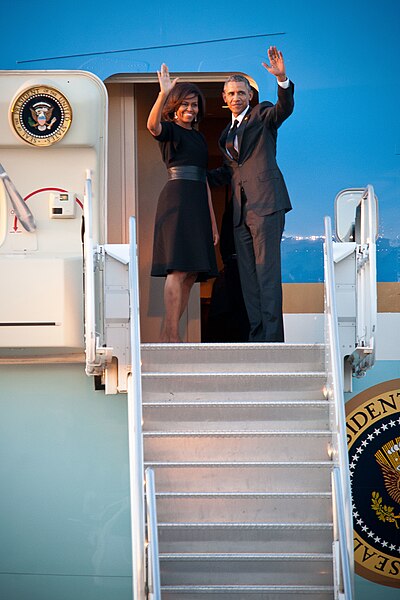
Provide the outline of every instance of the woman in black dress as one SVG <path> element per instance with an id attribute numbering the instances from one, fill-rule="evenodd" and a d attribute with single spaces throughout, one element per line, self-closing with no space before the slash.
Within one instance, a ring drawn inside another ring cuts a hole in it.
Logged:
<path id="1" fill-rule="evenodd" d="M 164 296 L 165 316 L 161 333 L 161 342 L 180 342 L 179 331 L 179 321 L 187 306 L 191 289 L 195 281 L 204 281 L 218 274 L 214 248 L 219 238 L 206 175 L 208 154 L 205 140 L 202 134 L 195 128 L 195 124 L 204 116 L 205 103 L 203 95 L 195 85 L 190 83 L 177 83 L 177 79 L 171 80 L 167 66 L 163 64 L 158 75 L 160 91 L 148 117 L 147 127 L 151 134 L 159 141 L 161 153 L 168 172 L 168 180 L 159 197 L 154 230 L 153 261 L 151 275 L 165 278 Z"/>

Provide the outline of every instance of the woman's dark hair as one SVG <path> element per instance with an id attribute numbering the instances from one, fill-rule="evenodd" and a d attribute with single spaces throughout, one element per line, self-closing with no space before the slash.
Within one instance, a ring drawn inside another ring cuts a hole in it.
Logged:
<path id="1" fill-rule="evenodd" d="M 198 110 L 197 121 L 201 121 L 205 115 L 205 99 L 203 94 L 195 84 L 186 82 L 174 84 L 175 85 L 170 92 L 166 100 L 162 113 L 162 119 L 168 121 L 174 121 L 174 114 L 181 104 L 184 99 L 188 96 L 194 95 L 198 97 Z"/>

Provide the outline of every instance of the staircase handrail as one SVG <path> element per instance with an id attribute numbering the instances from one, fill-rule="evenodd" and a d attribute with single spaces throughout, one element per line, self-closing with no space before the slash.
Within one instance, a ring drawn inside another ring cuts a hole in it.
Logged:
<path id="1" fill-rule="evenodd" d="M 128 376 L 127 394 L 130 483 L 131 530 L 132 550 L 133 594 L 133 600 L 145 600 L 145 514 L 144 491 L 144 468 L 142 422 L 142 400 L 141 377 L 140 342 L 139 298 L 138 283 L 138 267 L 136 233 L 136 220 L 132 216 L 129 221 L 130 244 L 129 253 L 130 340 L 131 350 L 131 371 Z"/>
<path id="2" fill-rule="evenodd" d="M 150 467 L 145 470 L 146 494 L 146 499 L 147 547 L 147 592 L 149 600 L 161 600 L 159 557 L 158 536 L 157 529 L 158 527 L 157 518 L 155 488 L 154 471 Z"/>
<path id="3" fill-rule="evenodd" d="M 334 507 L 338 524 L 338 531 L 341 562 L 340 569 L 345 600 L 352 600 L 354 587 L 353 577 L 354 569 L 353 540 L 352 507 L 348 453 L 346 438 L 346 425 L 344 404 L 343 383 L 335 292 L 335 281 L 333 261 L 333 250 L 331 220 L 326 216 L 324 220 L 325 228 L 324 260 L 325 282 L 325 338 L 327 349 L 327 393 L 330 400 L 331 414 L 335 432 L 333 448 L 333 458 L 338 475 L 335 479 L 334 493 L 335 497 Z"/>
<path id="4" fill-rule="evenodd" d="M 332 487 L 335 500 L 335 511 L 334 528 L 335 532 L 334 539 L 335 566 L 339 567 L 336 571 L 337 596 L 346 600 L 352 600 L 354 591 L 353 588 L 351 565 L 349 563 L 346 545 L 341 542 L 341 540 L 346 540 L 347 535 L 345 517 L 339 508 L 344 505 L 344 497 L 341 480 L 340 467 L 334 466 L 332 474 Z M 342 596 L 340 592 L 345 593 Z"/>

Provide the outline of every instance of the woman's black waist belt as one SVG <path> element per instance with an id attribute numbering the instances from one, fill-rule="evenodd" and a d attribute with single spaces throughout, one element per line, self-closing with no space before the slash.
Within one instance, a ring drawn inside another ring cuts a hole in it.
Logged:
<path id="1" fill-rule="evenodd" d="M 205 168 L 194 166 L 177 166 L 175 167 L 171 167 L 167 169 L 168 175 L 168 180 L 182 179 L 195 181 L 199 181 L 205 183 L 207 179 L 207 172 Z"/>

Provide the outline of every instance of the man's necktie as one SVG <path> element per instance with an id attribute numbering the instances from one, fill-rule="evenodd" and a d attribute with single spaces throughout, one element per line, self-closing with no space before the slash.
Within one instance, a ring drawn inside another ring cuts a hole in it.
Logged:
<path id="1" fill-rule="evenodd" d="M 236 118 L 235 120 L 232 127 L 228 133 L 226 140 L 226 148 L 229 153 L 232 157 L 233 159 L 237 160 L 238 158 L 238 153 L 234 146 L 234 142 L 236 135 L 237 130 L 239 121 Z"/>

